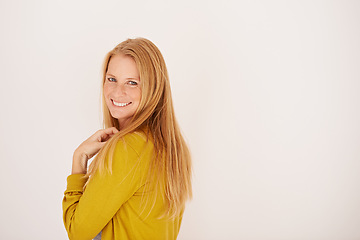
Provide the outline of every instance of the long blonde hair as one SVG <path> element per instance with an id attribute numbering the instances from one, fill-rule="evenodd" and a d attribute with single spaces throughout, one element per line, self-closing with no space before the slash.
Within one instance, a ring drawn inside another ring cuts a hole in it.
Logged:
<path id="1" fill-rule="evenodd" d="M 102 147 L 89 166 L 89 169 L 85 177 L 90 177 L 94 175 L 97 170 L 101 173 L 106 169 L 111 172 L 112 162 L 112 158 L 115 146 L 119 139 L 128 133 L 135 131 L 145 126 L 149 129 L 154 145 L 154 157 L 151 161 L 148 176 L 148 181 L 153 181 L 160 178 L 154 178 L 154 176 L 165 176 L 165 196 L 168 204 L 164 214 L 173 217 L 181 213 L 187 199 L 192 199 L 191 173 L 192 175 L 191 156 L 188 147 L 180 131 L 177 121 L 175 117 L 168 74 L 165 62 L 161 53 L 157 47 L 150 41 L 144 38 L 136 38 L 123 41 L 107 54 L 103 63 L 101 91 L 103 112 L 104 128 L 115 127 L 120 131 L 107 141 L 107 143 Z M 137 66 L 140 75 L 141 93 L 141 99 L 138 107 L 130 123 L 124 129 L 119 129 L 119 125 L 118 120 L 112 117 L 104 99 L 103 88 L 105 81 L 105 77 L 110 57 L 116 54 L 124 54 L 133 58 Z M 106 162 L 106 154 L 110 156 Z"/>

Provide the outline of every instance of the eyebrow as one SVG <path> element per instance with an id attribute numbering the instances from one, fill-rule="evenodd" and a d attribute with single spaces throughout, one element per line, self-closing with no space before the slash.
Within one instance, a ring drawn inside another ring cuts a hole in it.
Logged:
<path id="1" fill-rule="evenodd" d="M 136 78 L 137 77 L 129 77 L 124 79 L 131 79 L 140 80 L 140 77 Z M 116 77 L 115 75 L 108 73 L 106 73 L 106 75 Z"/>

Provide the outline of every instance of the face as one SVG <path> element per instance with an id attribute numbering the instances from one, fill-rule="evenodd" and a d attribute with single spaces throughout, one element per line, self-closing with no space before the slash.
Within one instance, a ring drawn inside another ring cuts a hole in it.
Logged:
<path id="1" fill-rule="evenodd" d="M 140 79 L 139 73 L 135 62 L 132 57 L 121 54 L 116 54 L 111 57 L 108 65 L 108 69 L 106 73 L 104 87 L 104 93 L 105 101 L 110 112 L 112 116 L 119 120 L 120 129 L 125 127 L 129 122 L 129 121 L 134 114 L 139 104 L 141 96 Z"/>

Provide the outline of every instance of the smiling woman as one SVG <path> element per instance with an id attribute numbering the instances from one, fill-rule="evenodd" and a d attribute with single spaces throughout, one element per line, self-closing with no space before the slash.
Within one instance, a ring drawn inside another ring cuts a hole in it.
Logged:
<path id="1" fill-rule="evenodd" d="M 139 85 L 140 79 L 138 70 L 135 62 L 132 57 L 122 54 L 117 54 L 112 56 L 109 62 L 108 67 L 104 84 L 104 93 L 105 101 L 109 110 L 114 118 L 118 119 L 119 123 L 119 129 L 123 128 L 134 114 L 139 105 L 141 97 L 141 86 Z"/>
<path id="2" fill-rule="evenodd" d="M 67 188 L 64 193 L 63 204 L 63 220 L 69 239 L 83 240 L 92 239 L 176 239 L 179 232 L 186 201 L 192 197 L 191 176 L 191 157 L 187 146 L 180 132 L 174 112 L 167 69 L 162 55 L 156 46 L 150 41 L 144 38 L 126 39 L 106 55 L 103 67 L 102 92 L 104 123 L 104 129 L 99 130 L 82 143 L 74 152 L 72 174 L 67 177 Z M 87 165 L 88 160 L 96 155 L 88 170 Z"/>

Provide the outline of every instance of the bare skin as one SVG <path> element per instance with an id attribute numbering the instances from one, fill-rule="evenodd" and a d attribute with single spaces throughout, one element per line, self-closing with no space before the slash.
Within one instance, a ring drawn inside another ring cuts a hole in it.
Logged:
<path id="1" fill-rule="evenodd" d="M 73 158 L 72 169 L 72 174 L 86 174 L 87 172 L 87 164 L 89 159 L 90 159 L 103 147 L 107 140 L 109 140 L 112 136 L 118 132 L 118 130 L 114 127 L 113 127 L 105 129 L 101 129 L 95 132 L 95 133 L 82 143 L 79 146 L 74 152 Z"/>

